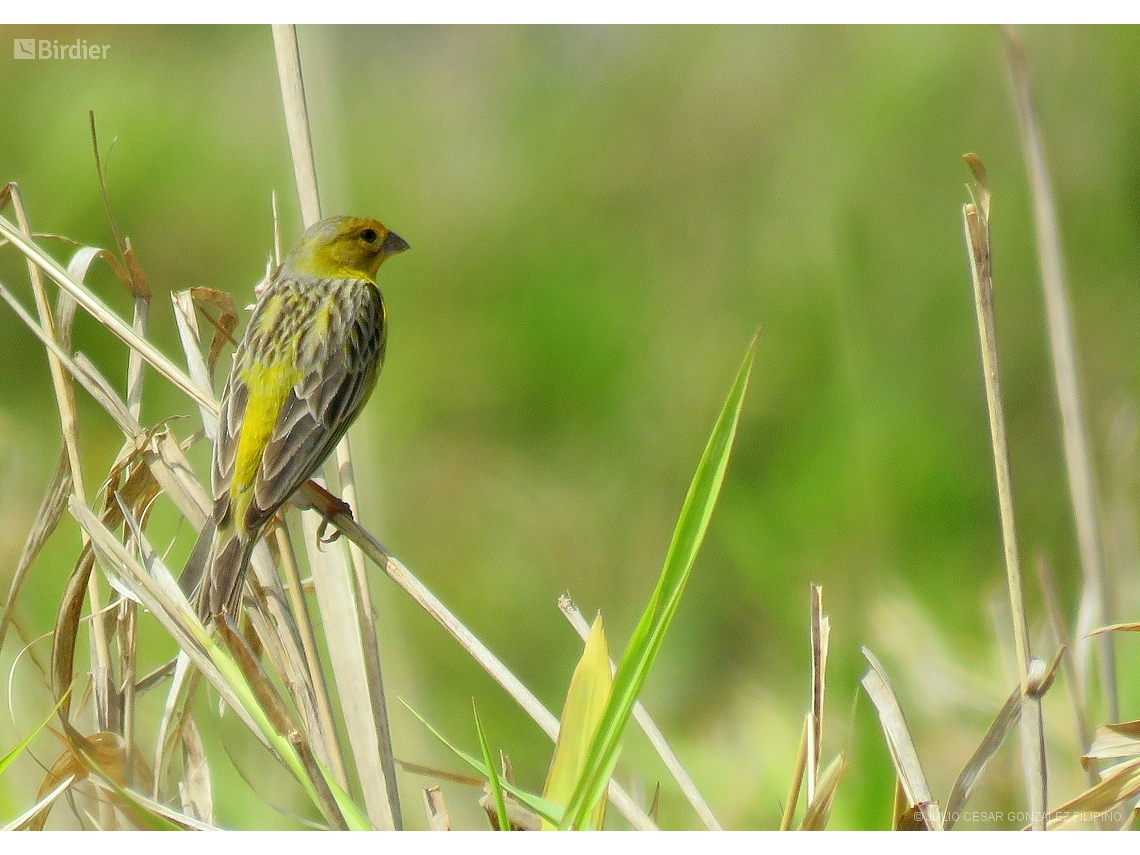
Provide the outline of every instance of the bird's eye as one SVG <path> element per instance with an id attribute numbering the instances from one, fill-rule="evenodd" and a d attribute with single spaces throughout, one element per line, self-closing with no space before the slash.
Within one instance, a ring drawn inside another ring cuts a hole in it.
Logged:
<path id="1" fill-rule="evenodd" d="M 378 237 L 377 232 L 371 228 L 365 228 L 360 234 L 360 238 L 365 242 L 369 244 L 374 244 Z"/>

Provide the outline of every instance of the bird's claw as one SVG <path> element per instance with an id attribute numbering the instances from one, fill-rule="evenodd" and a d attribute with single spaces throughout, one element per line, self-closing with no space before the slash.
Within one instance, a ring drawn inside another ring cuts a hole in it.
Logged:
<path id="1" fill-rule="evenodd" d="M 324 533 L 329 526 L 331 521 L 326 517 L 321 522 L 316 533 L 318 542 L 324 545 L 332 544 L 339 539 L 342 534 L 339 528 L 335 528 L 327 537 Z"/>
<path id="2" fill-rule="evenodd" d="M 317 485 L 319 489 L 319 500 L 312 505 L 322 516 L 322 520 L 317 530 L 317 539 L 322 544 L 331 544 L 341 537 L 342 532 L 337 527 L 326 537 L 325 532 L 333 522 L 333 518 L 341 514 L 353 519 L 353 513 L 350 505 Z"/>

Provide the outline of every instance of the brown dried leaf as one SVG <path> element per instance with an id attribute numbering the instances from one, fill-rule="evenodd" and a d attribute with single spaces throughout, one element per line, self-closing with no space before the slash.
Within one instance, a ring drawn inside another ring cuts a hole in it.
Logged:
<path id="1" fill-rule="evenodd" d="M 125 283 L 133 298 L 148 301 L 152 298 L 152 294 L 147 283 L 134 251 L 129 236 L 125 240 L 125 246 L 123 257 L 130 279 Z"/>
<path id="2" fill-rule="evenodd" d="M 234 344 L 233 333 L 238 324 L 239 316 L 235 302 L 231 293 L 203 286 L 190 289 L 190 293 L 200 311 L 214 329 L 207 361 L 208 372 L 213 376 L 216 364 L 223 348 L 227 343 Z M 212 306 L 220 312 L 216 318 L 206 310 L 206 306 Z"/>
<path id="3" fill-rule="evenodd" d="M 937 811 L 937 806 L 929 802 L 909 807 L 899 813 L 894 822 L 894 831 L 929 831 L 934 829 L 930 823 L 932 808 Z"/>
<path id="4" fill-rule="evenodd" d="M 72 786 L 84 780 L 93 768 L 120 786 L 124 786 L 126 753 L 125 744 L 119 735 L 103 731 L 88 737 L 84 737 L 68 725 L 66 729 L 65 747 L 45 775 L 36 797 L 38 802 L 68 779 L 72 779 Z M 45 809 L 26 825 L 29 830 L 43 830 L 51 809 Z"/>
<path id="5" fill-rule="evenodd" d="M 80 618 L 86 597 L 88 581 L 94 565 L 94 557 L 89 545 L 84 547 L 62 594 L 53 636 L 51 665 L 53 697 L 61 701 L 59 713 L 60 721 L 66 724 L 69 720 L 71 699 L 69 693 L 73 680 L 75 647 L 80 623 Z"/>

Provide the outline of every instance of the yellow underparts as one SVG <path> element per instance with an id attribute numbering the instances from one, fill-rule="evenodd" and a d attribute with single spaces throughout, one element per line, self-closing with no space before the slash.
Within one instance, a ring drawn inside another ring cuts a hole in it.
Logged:
<path id="1" fill-rule="evenodd" d="M 230 488 L 231 517 L 238 530 L 243 530 L 245 516 L 253 496 L 253 488 L 264 453 L 286 397 L 302 375 L 295 365 L 279 363 L 266 366 L 251 365 L 238 375 L 249 391 L 241 432 L 239 436 L 233 477 Z"/>

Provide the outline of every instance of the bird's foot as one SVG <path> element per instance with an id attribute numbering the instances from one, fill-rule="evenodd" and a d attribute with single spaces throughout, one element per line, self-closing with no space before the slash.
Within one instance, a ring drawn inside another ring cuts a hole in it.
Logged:
<path id="1" fill-rule="evenodd" d="M 311 507 L 319 513 L 323 519 L 317 531 L 318 541 L 323 544 L 334 543 L 341 535 L 341 531 L 336 528 L 326 537 L 325 533 L 330 525 L 335 525 L 334 520 L 337 516 L 343 514 L 353 519 L 352 508 L 348 503 L 337 497 L 315 482 L 310 480 L 310 484 L 314 489 L 308 497 L 311 501 Z"/>

